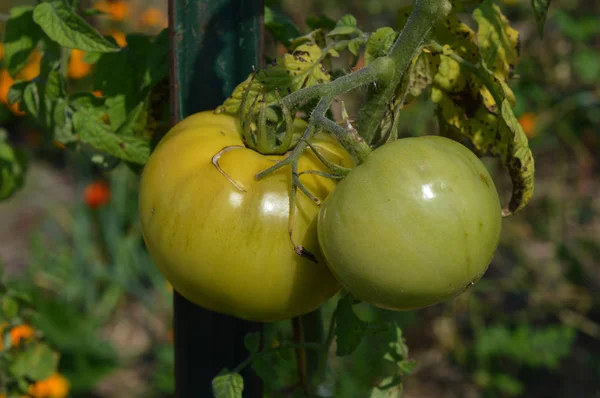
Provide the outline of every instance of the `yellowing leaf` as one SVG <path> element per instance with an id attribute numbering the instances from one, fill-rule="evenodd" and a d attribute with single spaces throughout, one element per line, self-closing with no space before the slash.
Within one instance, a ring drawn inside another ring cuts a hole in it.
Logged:
<path id="1" fill-rule="evenodd" d="M 436 74 L 440 64 L 440 59 L 439 55 L 426 52 L 422 52 L 415 57 L 409 70 L 409 74 L 408 89 L 410 94 L 415 97 L 419 96 L 423 90 L 432 84 L 435 74 Z"/>
<path id="2" fill-rule="evenodd" d="M 245 91 L 249 88 L 247 99 L 247 105 L 254 103 L 258 96 L 265 91 L 267 104 L 273 104 L 277 102 L 277 89 L 282 97 L 291 92 L 331 80 L 331 76 L 322 68 L 321 62 L 323 58 L 321 49 L 316 44 L 308 43 L 300 46 L 291 53 L 286 54 L 276 59 L 272 65 L 258 71 L 254 77 L 250 75 L 247 80 L 238 85 L 230 97 L 218 108 L 217 112 L 237 113 L 240 108 Z M 255 106 L 255 112 L 258 113 L 259 109 Z"/>
<path id="3" fill-rule="evenodd" d="M 473 17 L 478 22 L 477 40 L 478 46 L 482 57 L 488 69 L 492 70 L 497 77 L 506 79 L 514 66 L 518 60 L 518 48 L 519 35 L 517 31 L 510 26 L 509 22 L 500 10 L 498 6 L 487 1 L 479 6 L 473 13 Z"/>

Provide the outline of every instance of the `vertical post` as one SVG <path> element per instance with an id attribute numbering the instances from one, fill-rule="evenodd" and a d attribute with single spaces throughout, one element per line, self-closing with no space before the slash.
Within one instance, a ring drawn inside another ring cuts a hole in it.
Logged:
<path id="1" fill-rule="evenodd" d="M 263 0 L 169 0 L 171 119 L 173 124 L 189 115 L 202 110 L 213 109 L 221 103 L 237 84 L 246 79 L 254 66 L 259 68 L 263 51 Z M 224 366 L 231 370 L 248 356 L 244 346 L 244 337 L 247 332 L 260 331 L 261 325 L 208 311 L 196 306 L 175 292 L 174 299 L 174 329 L 176 397 L 183 398 L 212 397 L 211 380 Z M 250 369 L 244 373 L 244 397 L 262 397 L 262 387 L 260 381 Z"/>

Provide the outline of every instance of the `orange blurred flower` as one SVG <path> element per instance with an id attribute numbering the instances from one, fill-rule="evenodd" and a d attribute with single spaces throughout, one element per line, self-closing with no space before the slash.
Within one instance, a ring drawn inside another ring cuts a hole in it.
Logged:
<path id="1" fill-rule="evenodd" d="M 56 140 L 53 140 L 53 142 L 54 146 L 62 150 L 65 150 L 66 148 L 66 146 L 62 143 Z"/>
<path id="2" fill-rule="evenodd" d="M 10 75 L 6 69 L 2 69 L 0 72 L 0 102 L 5 104 L 14 114 L 20 116 L 26 114 L 20 110 L 17 103 L 13 104 L 9 104 L 8 99 L 8 95 L 10 88 L 14 82 L 14 79 Z"/>
<path id="3" fill-rule="evenodd" d="M 29 395 L 34 398 L 63 398 L 67 396 L 70 388 L 70 383 L 66 378 L 58 373 L 55 373 L 47 379 L 37 382 L 30 386 L 29 391 Z"/>
<path id="4" fill-rule="evenodd" d="M 32 80 L 39 75 L 40 71 L 40 64 L 42 57 L 41 53 L 36 47 L 30 55 L 24 68 L 16 75 L 16 79 L 27 80 Z"/>
<path id="5" fill-rule="evenodd" d="M 533 113 L 523 113 L 518 119 L 519 122 L 524 132 L 528 138 L 533 138 L 536 134 L 535 127 L 536 129 L 536 122 L 537 116 Z"/>
<path id="6" fill-rule="evenodd" d="M 83 60 L 85 52 L 77 49 L 71 49 L 71 56 L 68 65 L 68 77 L 74 79 L 80 79 L 86 76 L 90 73 L 92 65 L 88 63 Z"/>
<path id="7" fill-rule="evenodd" d="M 92 92 L 93 95 L 99 98 L 103 97 L 103 95 L 102 91 L 98 90 Z"/>
<path id="8" fill-rule="evenodd" d="M 168 20 L 158 8 L 150 7 L 141 14 L 140 21 L 141 26 L 146 27 L 168 27 Z"/>
<path id="9" fill-rule="evenodd" d="M 16 76 L 16 80 L 32 80 L 39 75 L 40 69 L 40 63 L 42 56 L 41 52 L 36 47 L 30 55 L 25 66 Z M 8 95 L 10 88 L 15 81 L 5 68 L 0 71 L 0 102 L 6 104 L 15 115 L 21 116 L 25 114 L 25 112 L 21 111 L 16 103 L 11 105 L 8 102 Z M 4 48 L 2 44 L 1 51 L 1 56 L 3 59 L 4 53 Z"/>
<path id="10" fill-rule="evenodd" d="M 125 47 L 127 46 L 126 35 L 122 32 L 118 31 L 114 31 L 109 34 L 115 39 L 115 40 L 120 47 Z"/>
<path id="11" fill-rule="evenodd" d="M 96 181 L 89 184 L 85 189 L 83 195 L 84 201 L 89 207 L 94 209 L 101 207 L 105 205 L 110 201 L 111 193 L 109 185 L 104 181 Z"/>
<path id="12" fill-rule="evenodd" d="M 15 346 L 19 345 L 22 341 L 31 339 L 35 335 L 35 330 L 29 325 L 24 324 L 13 327 L 10 331 L 11 343 L 14 347 Z M 6 325 L 6 324 L 4 325 L 0 325 L 0 335 Z M 0 338 L 0 350 L 3 346 L 2 341 Z"/>
<path id="13" fill-rule="evenodd" d="M 124 1 L 119 0 L 115 1 L 106 1 L 102 0 L 95 4 L 95 8 L 107 14 L 109 14 L 110 18 L 116 21 L 122 21 L 127 18 L 130 14 L 130 6 Z"/>

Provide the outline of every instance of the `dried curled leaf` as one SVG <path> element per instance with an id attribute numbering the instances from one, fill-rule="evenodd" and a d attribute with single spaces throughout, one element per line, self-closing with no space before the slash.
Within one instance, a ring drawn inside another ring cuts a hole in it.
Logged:
<path id="1" fill-rule="evenodd" d="M 308 43 L 298 46 L 291 54 L 287 53 L 278 58 L 269 66 L 258 71 L 254 77 L 250 75 L 246 80 L 237 86 L 231 96 L 217 109 L 217 113 L 225 112 L 234 114 L 239 111 L 245 91 L 249 88 L 247 103 L 253 103 L 260 94 L 262 97 L 263 89 L 266 93 L 266 101 L 268 105 L 275 104 L 277 100 L 277 89 L 284 95 L 288 92 L 293 92 L 305 87 L 313 86 L 317 84 L 330 81 L 331 77 L 321 64 L 323 58 L 321 48 L 314 44 Z M 255 112 L 259 111 L 259 107 L 255 107 Z"/>
<path id="2" fill-rule="evenodd" d="M 508 141 L 508 159 L 505 163 L 510 173 L 513 185 L 513 194 L 507 209 L 503 209 L 503 215 L 508 216 L 522 209 L 530 200 L 533 194 L 534 180 L 534 162 L 532 154 L 529 148 L 526 136 L 522 128 L 514 114 L 511 106 L 506 99 L 504 100 L 501 107 L 502 122 L 501 126 L 504 131 L 500 135 L 507 136 L 511 136 L 512 140 Z"/>

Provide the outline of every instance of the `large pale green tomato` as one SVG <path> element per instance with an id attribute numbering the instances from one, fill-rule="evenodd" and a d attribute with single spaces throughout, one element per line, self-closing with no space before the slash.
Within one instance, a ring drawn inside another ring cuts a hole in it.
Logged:
<path id="1" fill-rule="evenodd" d="M 144 238 L 153 261 L 175 290 L 194 303 L 211 310 L 254 321 L 273 321 L 293 317 L 313 310 L 339 290 L 339 285 L 329 270 L 319 251 L 316 223 L 318 206 L 301 193 L 297 195 L 293 236 L 295 242 L 317 256 L 317 263 L 295 254 L 288 232 L 289 198 L 291 171 L 286 167 L 259 181 L 253 176 L 281 160 L 282 156 L 264 156 L 243 146 L 237 119 L 227 115 L 202 112 L 187 118 L 174 127 L 161 141 L 145 166 L 141 180 L 139 209 Z M 352 162 L 347 153 L 329 136 L 318 136 L 313 143 L 332 161 L 351 166 Z M 304 174 L 300 179 L 312 193 L 322 200 L 335 188 L 335 182 L 313 174 Z M 299 162 L 299 171 L 310 169 L 327 171 L 312 153 L 307 150 Z"/>
<path id="2" fill-rule="evenodd" d="M 402 139 L 378 148 L 369 155 L 364 163 L 353 170 L 338 186 L 321 207 L 319 214 L 318 232 L 320 245 L 330 268 L 344 287 L 357 298 L 386 309 L 403 310 L 417 309 L 438 303 L 463 291 L 483 276 L 496 250 L 501 229 L 501 210 L 498 195 L 492 179 L 482 162 L 466 147 L 450 139 L 435 136 Z"/>

